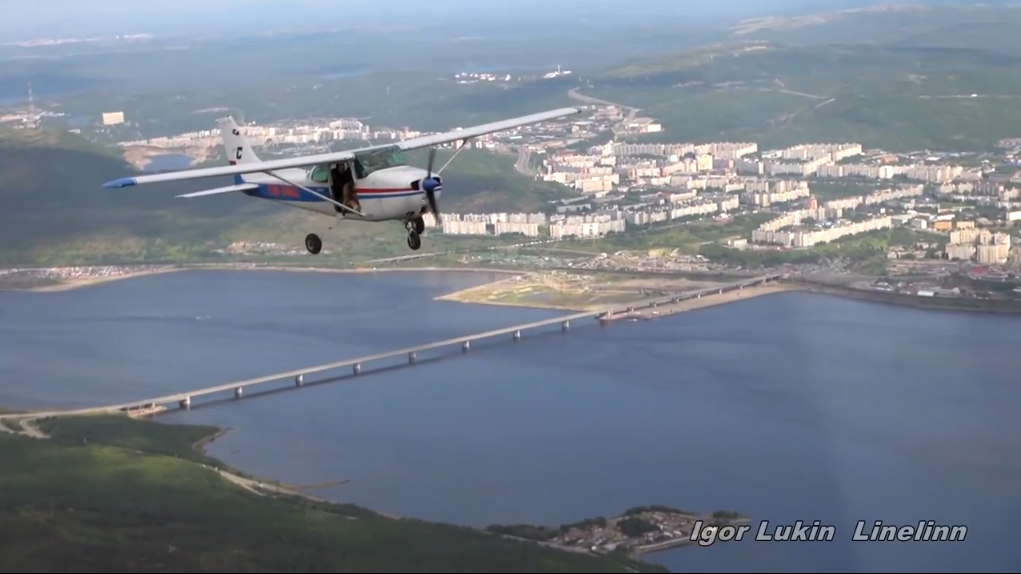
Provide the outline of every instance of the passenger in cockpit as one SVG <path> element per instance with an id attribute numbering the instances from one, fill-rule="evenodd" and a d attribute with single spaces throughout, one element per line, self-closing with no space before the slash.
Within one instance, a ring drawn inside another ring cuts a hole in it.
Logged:
<path id="1" fill-rule="evenodd" d="M 360 211 L 360 206 L 354 188 L 354 179 L 352 171 L 347 161 L 337 165 L 337 172 L 334 177 L 341 189 L 342 203 L 348 207 L 356 211 Z"/>

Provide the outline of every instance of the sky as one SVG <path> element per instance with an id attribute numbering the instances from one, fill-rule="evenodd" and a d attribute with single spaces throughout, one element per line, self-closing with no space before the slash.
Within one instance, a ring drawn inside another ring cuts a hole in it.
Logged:
<path id="1" fill-rule="evenodd" d="M 737 19 L 756 16 L 824 11 L 880 3 L 876 0 L 728 0 L 724 2 L 666 2 L 659 0 L 519 0 L 514 2 L 466 0 L 171 0 L 32 0 L 21 2 L 8 1 L 0 10 L 0 41 L 18 41 L 48 37 L 78 37 L 138 33 L 166 34 L 203 33 L 241 28 L 254 31 L 311 24 L 319 28 L 355 22 L 369 25 L 449 22 L 468 24 L 482 20 L 494 23 L 509 16 L 517 16 L 521 21 L 534 17 L 563 19 L 604 16 L 609 24 L 627 15 L 637 22 L 646 16 L 676 17 L 679 24 L 695 19 L 715 18 Z"/>

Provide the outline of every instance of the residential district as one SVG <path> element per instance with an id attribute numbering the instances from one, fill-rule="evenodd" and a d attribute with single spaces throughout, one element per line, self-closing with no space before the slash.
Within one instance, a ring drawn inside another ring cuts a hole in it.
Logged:
<path id="1" fill-rule="evenodd" d="M 725 223 L 740 215 L 757 214 L 760 225 L 724 241 L 731 249 L 779 251 L 808 248 L 850 236 L 899 226 L 932 238 L 941 258 L 998 267 L 1011 261 L 1012 235 L 1021 216 L 1021 176 L 1003 168 L 1017 164 L 1021 140 L 1002 140 L 998 154 L 983 156 L 949 153 L 892 153 L 852 143 L 808 143 L 783 149 L 761 150 L 756 142 L 674 143 L 636 143 L 632 136 L 663 130 L 653 119 L 637 117 L 637 110 L 610 105 L 588 105 L 576 119 L 534 125 L 474 139 L 469 145 L 499 153 L 517 153 L 517 170 L 539 180 L 560 185 L 565 197 L 550 204 L 544 213 L 447 213 L 439 231 L 452 235 L 517 235 L 553 241 L 591 238 L 708 220 Z M 244 126 L 245 135 L 266 155 L 295 155 L 410 138 L 423 134 L 408 128 L 373 127 L 353 118 L 327 118 Z M 161 154 L 183 154 L 197 162 L 212 155 L 221 144 L 216 129 L 121 143 L 126 155 L 140 166 Z M 130 122 L 123 112 L 105 112 L 93 128 L 113 132 Z M 911 248 L 889 250 L 889 259 L 915 258 Z M 435 221 L 427 216 L 427 226 L 435 227 Z M 546 76 L 569 73 L 559 70 Z M 586 147 L 585 142 L 604 142 Z"/>
<path id="2" fill-rule="evenodd" d="M 760 150 L 756 142 L 676 143 L 634 143 L 624 139 L 635 134 L 661 131 L 660 125 L 625 108 L 605 105 L 586 107 L 587 114 L 573 121 L 550 122 L 475 139 L 472 147 L 519 154 L 518 169 L 540 180 L 570 187 L 575 193 L 550 205 L 547 213 L 449 213 L 443 218 L 442 233 L 454 235 L 518 235 L 555 240 L 596 237 L 654 227 L 710 219 L 725 221 L 740 214 L 765 213 L 771 217 L 745 236 L 729 239 L 728 246 L 740 249 L 793 249 L 810 247 L 851 235 L 902 226 L 944 236 L 944 258 L 997 266 L 1007 262 L 1012 244 L 1008 228 L 1021 219 L 1021 177 L 997 174 L 989 161 L 965 168 L 957 154 L 919 152 L 902 154 L 866 149 L 857 143 L 805 144 L 777 150 Z M 370 127 L 358 119 L 336 118 L 245 126 L 246 135 L 266 153 L 289 155 L 317 152 L 359 141 L 395 141 L 422 135 L 408 128 Z M 210 155 L 220 144 L 217 129 L 119 144 L 126 149 L 143 148 L 187 154 L 198 159 Z M 103 123 L 115 126 L 126 121 L 122 112 L 103 115 Z M 579 143 L 602 138 L 606 142 L 574 152 Z M 836 198 L 831 191 L 835 183 L 847 190 Z M 976 206 L 1001 210 L 994 218 L 986 208 L 978 216 Z M 1021 145 L 1009 139 L 1004 146 Z"/>

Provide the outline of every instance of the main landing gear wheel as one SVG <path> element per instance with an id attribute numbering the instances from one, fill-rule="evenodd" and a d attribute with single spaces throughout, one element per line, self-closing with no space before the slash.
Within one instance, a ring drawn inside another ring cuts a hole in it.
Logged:
<path id="1" fill-rule="evenodd" d="M 407 241 L 408 247 L 412 250 L 416 250 L 420 249 L 422 244 L 420 235 L 416 231 L 412 230 L 408 233 Z"/>
<path id="2" fill-rule="evenodd" d="M 305 241 L 305 246 L 309 253 L 314 255 L 320 253 L 322 249 L 322 241 L 319 236 L 313 233 L 311 233 L 306 236 Z"/>
<path id="3" fill-rule="evenodd" d="M 411 230 L 420 235 L 424 232 L 425 228 L 425 222 L 421 216 L 417 216 L 410 220 Z"/>

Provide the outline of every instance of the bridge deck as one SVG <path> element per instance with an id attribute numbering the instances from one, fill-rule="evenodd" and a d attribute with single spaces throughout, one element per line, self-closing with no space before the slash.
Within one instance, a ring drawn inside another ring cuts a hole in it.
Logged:
<path id="1" fill-rule="evenodd" d="M 513 333 L 574 320 L 599 317 L 605 313 L 622 313 L 627 307 L 641 309 L 677 300 L 681 301 L 721 291 L 728 291 L 778 279 L 780 275 L 767 275 L 746 280 L 688 292 L 680 294 L 641 301 L 625 306 L 575 313 L 480 333 L 461 336 L 416 346 L 295 370 L 152 398 L 111 405 L 55 412 L 33 413 L 34 417 L 62 415 L 87 414 L 115 411 L 152 403 L 159 404 L 179 401 L 287 379 L 316 374 L 361 364 L 457 345 L 464 343 Z M 10 418 L 17 415 L 0 415 L 0 418 Z"/>

